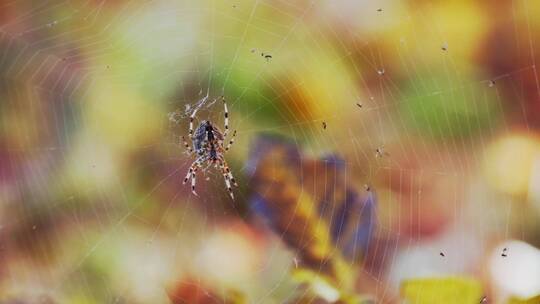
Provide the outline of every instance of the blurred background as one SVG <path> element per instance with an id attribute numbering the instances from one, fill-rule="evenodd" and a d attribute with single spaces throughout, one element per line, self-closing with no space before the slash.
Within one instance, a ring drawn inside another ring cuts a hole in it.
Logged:
<path id="1" fill-rule="evenodd" d="M 0 303 L 538 303 L 540 292 L 540 83 L 536 61 L 540 59 L 540 2 L 531 0 L 494 1 L 360 0 L 330 1 L 240 0 L 176 1 L 94 0 L 38 1 L 12 0 L 0 2 Z M 186 154 L 180 136 L 188 136 L 189 116 L 197 109 L 196 123 L 209 119 L 222 128 L 224 111 L 220 96 L 228 101 L 231 129 L 237 130 L 236 142 L 225 156 L 238 183 L 231 201 L 219 170 L 212 167 L 197 173 L 197 196 L 181 183 L 195 156 Z"/>

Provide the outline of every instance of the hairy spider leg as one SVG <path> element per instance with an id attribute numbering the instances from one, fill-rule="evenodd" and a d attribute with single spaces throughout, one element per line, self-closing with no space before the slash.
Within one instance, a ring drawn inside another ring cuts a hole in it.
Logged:
<path id="1" fill-rule="evenodd" d="M 187 183 L 187 181 L 191 178 L 191 184 L 193 194 L 198 195 L 195 191 L 196 177 L 195 179 L 196 172 L 200 167 L 201 169 L 202 163 L 209 157 L 205 156 L 201 156 L 194 161 L 190 167 L 187 174 L 183 181 L 183 184 Z"/>
<path id="2" fill-rule="evenodd" d="M 220 161 L 220 162 L 222 165 L 224 170 L 228 177 L 235 187 L 238 187 L 238 185 L 234 177 L 233 176 L 231 171 L 230 168 L 225 160 L 226 159 L 221 158 Z"/>
<path id="3" fill-rule="evenodd" d="M 233 132 L 233 134 L 228 144 L 225 148 L 225 151 L 228 151 L 234 142 L 235 140 L 236 133 L 237 133 L 235 129 Z"/>
<path id="4" fill-rule="evenodd" d="M 188 154 L 191 154 L 193 152 L 193 148 L 189 145 L 185 139 L 184 135 L 183 137 L 182 135 L 182 140 L 184 145 L 188 152 Z"/>
<path id="5" fill-rule="evenodd" d="M 223 134 L 223 138 L 227 138 L 226 137 L 229 131 L 229 116 L 228 109 L 226 101 L 226 100 L 223 96 L 222 101 L 223 99 L 224 109 L 224 118 L 225 118 L 224 122 L 224 126 L 225 130 Z"/>
<path id="6" fill-rule="evenodd" d="M 190 167 L 183 181 L 183 185 L 187 183 L 187 182 L 191 177 L 194 171 L 198 166 L 194 161 Z"/>
<path id="7" fill-rule="evenodd" d="M 220 166 L 222 170 L 223 177 L 225 182 L 225 184 L 229 193 L 229 194 L 234 201 L 234 195 L 231 186 L 228 174 L 222 161 L 220 159 Z"/>
<path id="8" fill-rule="evenodd" d="M 197 110 L 196 108 L 190 116 L 189 133 L 190 138 L 193 139 L 193 124 L 195 116 L 197 112 Z"/>
<path id="9" fill-rule="evenodd" d="M 193 172 L 191 178 L 191 184 L 192 192 L 195 196 L 199 196 L 198 195 L 195 190 L 196 180 L 196 172 L 198 168 L 199 167 L 196 167 Z"/>
<path id="10" fill-rule="evenodd" d="M 185 177 L 182 184 L 184 185 L 190 178 L 193 172 L 195 165 L 196 164 L 192 164 L 189 169 L 188 172 Z"/>

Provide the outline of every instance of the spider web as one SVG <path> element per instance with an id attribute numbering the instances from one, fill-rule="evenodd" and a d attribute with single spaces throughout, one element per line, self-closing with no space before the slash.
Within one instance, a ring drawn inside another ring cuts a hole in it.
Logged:
<path id="1" fill-rule="evenodd" d="M 231 287 L 245 293 L 249 303 L 281 303 L 295 298 L 305 291 L 289 278 L 297 254 L 281 242 L 288 232 L 272 234 L 248 221 L 252 194 L 248 164 L 251 143 L 262 133 L 281 134 L 301 150 L 299 163 L 337 153 L 345 165 L 343 175 L 360 193 L 367 184 L 377 195 L 376 225 L 366 260 L 348 265 L 358 273 L 358 292 L 382 303 L 397 303 L 402 279 L 443 275 L 486 276 L 490 267 L 481 260 L 495 240 L 514 238 L 530 241 L 525 222 L 530 219 L 525 208 L 515 210 L 511 203 L 492 206 L 490 201 L 512 201 L 493 194 L 480 174 L 484 155 L 493 140 L 520 128 L 532 134 L 537 126 L 529 102 L 540 98 L 535 59 L 536 8 L 532 1 L 512 1 L 507 10 L 478 13 L 482 6 L 461 4 L 465 12 L 484 16 L 461 38 L 456 15 L 441 20 L 441 9 L 458 9 L 424 1 L 341 1 L 248 1 L 147 1 L 44 1 L 40 2 L 10 1 L 0 4 L 0 65 L 2 122 L 0 234 L 1 300 L 22 299 L 73 303 L 87 299 L 92 303 L 166 303 L 173 288 L 185 279 L 213 286 L 218 303 Z M 225 156 L 240 186 L 234 189 L 236 200 L 230 201 L 220 172 L 212 168 L 197 176 L 197 198 L 181 182 L 194 158 L 185 154 L 180 137 L 188 135 L 189 115 L 197 110 L 197 123 L 205 118 L 223 126 L 222 95 L 228 100 L 231 130 L 239 130 L 235 145 Z M 503 44 L 513 51 L 514 62 L 502 60 L 485 36 L 506 24 Z M 480 59 L 470 59 L 465 54 L 473 53 L 469 44 L 481 49 Z M 506 63 L 491 70 L 482 68 L 493 61 Z M 439 192 L 444 192 L 445 200 L 432 206 L 427 203 L 440 199 Z M 504 16 L 507 23 L 490 20 L 490 16 Z"/>

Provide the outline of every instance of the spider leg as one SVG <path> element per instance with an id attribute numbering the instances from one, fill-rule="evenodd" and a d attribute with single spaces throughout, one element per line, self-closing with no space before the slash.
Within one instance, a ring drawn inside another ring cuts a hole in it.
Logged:
<path id="1" fill-rule="evenodd" d="M 191 139 L 193 136 L 193 124 L 194 118 L 196 114 L 198 109 L 195 109 L 191 115 L 190 116 L 189 131 L 189 135 Z"/>
<path id="2" fill-rule="evenodd" d="M 198 195 L 195 190 L 196 180 L 196 172 L 198 168 L 199 167 L 195 168 L 191 176 L 191 186 L 192 192 L 195 196 L 199 196 Z"/>
<path id="3" fill-rule="evenodd" d="M 187 143 L 184 136 L 182 136 L 182 140 L 185 147 L 189 155 L 190 154 L 193 152 L 193 148 Z"/>
<path id="4" fill-rule="evenodd" d="M 224 172 L 224 174 L 226 174 L 235 187 L 238 187 L 238 185 L 234 177 L 233 176 L 231 171 L 227 163 L 224 159 L 219 160 L 221 161 Z"/>
<path id="5" fill-rule="evenodd" d="M 238 185 L 235 179 L 230 171 L 230 169 L 228 173 L 229 178 L 232 182 L 235 187 L 238 187 Z"/>
<path id="6" fill-rule="evenodd" d="M 220 159 L 220 167 L 222 168 L 223 176 L 225 183 L 226 186 L 230 196 L 234 201 L 234 195 L 231 186 L 228 174 L 227 173 L 224 165 L 222 161 Z"/>
<path id="7" fill-rule="evenodd" d="M 225 99 L 223 96 L 222 101 L 223 99 L 224 109 L 224 118 L 225 116 L 224 125 L 224 129 L 225 129 L 223 134 L 223 138 L 226 138 L 227 134 L 228 136 L 229 128 L 229 116 L 227 104 Z"/>
<path id="8" fill-rule="evenodd" d="M 188 172 L 185 177 L 182 184 L 185 185 L 186 182 L 188 181 L 192 174 L 195 166 L 193 165 L 195 164 L 192 164 L 189 169 Z"/>
<path id="9" fill-rule="evenodd" d="M 236 134 L 236 129 L 235 131 L 234 129 L 233 134 L 228 144 L 225 148 L 225 151 L 228 151 L 232 145 L 234 143 Z"/>
<path id="10" fill-rule="evenodd" d="M 183 184 L 186 184 L 187 182 L 197 169 L 200 168 L 202 163 L 205 159 L 205 157 L 200 156 L 202 157 L 197 158 L 191 165 L 183 181 Z"/>

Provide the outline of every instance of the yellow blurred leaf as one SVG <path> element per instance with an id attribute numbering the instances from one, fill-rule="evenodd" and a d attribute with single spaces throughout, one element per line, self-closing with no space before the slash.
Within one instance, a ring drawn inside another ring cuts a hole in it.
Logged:
<path id="1" fill-rule="evenodd" d="M 540 142 L 537 138 L 523 134 L 516 133 L 502 138 L 491 144 L 486 151 L 484 170 L 491 185 L 498 190 L 511 195 L 522 195 L 526 194 L 529 188 L 531 177 L 533 173 L 534 164 L 540 157 Z"/>
<path id="2" fill-rule="evenodd" d="M 455 277 L 457 278 L 440 278 L 418 279 L 407 280 L 402 283 L 401 288 L 401 296 L 406 299 L 407 303 L 422 304 L 434 303 L 445 304 L 457 304 L 478 303 L 482 297 L 482 289 L 480 283 L 472 279 Z"/>
<path id="3" fill-rule="evenodd" d="M 540 295 L 534 297 L 526 299 L 515 298 L 511 298 L 508 302 L 508 304 L 536 304 L 540 303 Z"/>

